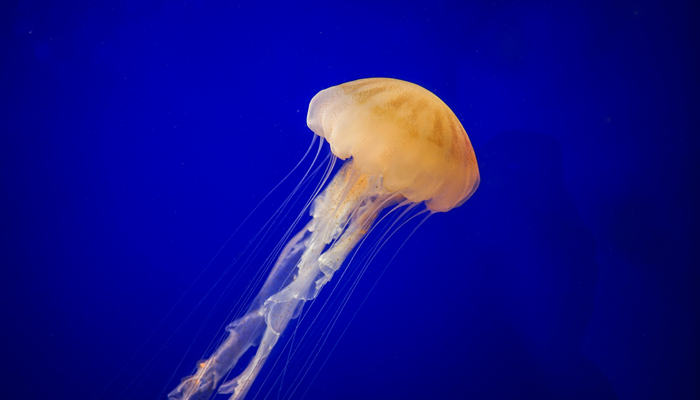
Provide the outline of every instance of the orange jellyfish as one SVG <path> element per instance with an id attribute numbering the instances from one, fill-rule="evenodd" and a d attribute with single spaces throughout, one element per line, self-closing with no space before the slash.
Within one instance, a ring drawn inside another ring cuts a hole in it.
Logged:
<path id="1" fill-rule="evenodd" d="M 314 199 L 309 223 L 287 243 L 246 314 L 229 324 L 227 337 L 209 358 L 199 363 L 196 372 L 182 381 L 169 395 L 170 400 L 207 399 L 216 390 L 223 394 L 231 394 L 230 400 L 240 400 L 245 396 L 290 321 L 298 316 L 305 302 L 312 300 L 340 268 L 351 251 L 367 232 L 383 208 L 404 203 L 424 203 L 429 212 L 445 212 L 462 204 L 473 194 L 479 183 L 479 173 L 475 154 L 464 128 L 449 107 L 434 94 L 418 85 L 397 79 L 369 78 L 349 82 L 320 91 L 310 101 L 306 123 L 314 133 L 328 142 L 334 157 L 346 161 L 324 190 Z M 220 381 L 231 371 L 245 351 L 257 345 L 257 351 L 239 375 L 220 385 Z"/>

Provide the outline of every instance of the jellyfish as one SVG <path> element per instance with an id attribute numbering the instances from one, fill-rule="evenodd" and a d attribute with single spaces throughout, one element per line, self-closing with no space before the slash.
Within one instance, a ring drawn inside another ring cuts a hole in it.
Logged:
<path id="1" fill-rule="evenodd" d="M 307 125 L 322 141 L 328 141 L 333 156 L 345 162 L 320 194 L 315 197 L 310 212 L 310 220 L 282 249 L 266 280 L 244 315 L 226 326 L 227 336 L 209 358 L 198 363 L 195 373 L 185 378 L 168 396 L 170 400 L 208 399 L 213 393 L 230 394 L 230 400 L 243 399 L 290 321 L 298 317 L 305 303 L 313 300 L 341 267 L 351 251 L 369 230 L 383 209 L 393 205 L 424 203 L 429 213 L 446 212 L 464 203 L 476 190 L 480 179 L 475 154 L 467 134 L 452 110 L 438 97 L 423 87 L 402 80 L 386 78 L 367 78 L 344 83 L 321 91 L 313 97 L 308 108 Z M 236 365 L 243 354 L 256 346 L 255 353 L 238 375 L 224 383 L 220 383 Z"/>

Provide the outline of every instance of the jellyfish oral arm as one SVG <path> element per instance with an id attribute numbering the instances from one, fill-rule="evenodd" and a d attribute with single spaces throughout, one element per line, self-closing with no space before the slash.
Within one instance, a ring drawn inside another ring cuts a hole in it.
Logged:
<path id="1" fill-rule="evenodd" d="M 353 168 L 353 162 L 348 161 L 314 202 L 311 214 L 313 218 L 284 248 L 263 286 L 246 314 L 227 326 L 228 336 L 211 357 L 199 364 L 196 373 L 186 378 L 169 395 L 170 400 L 185 400 L 207 398 L 216 390 L 219 382 L 237 363 L 241 355 L 253 346 L 258 345 L 256 352 L 242 373 L 218 387 L 218 393 L 231 394 L 230 400 L 241 400 L 247 393 L 281 335 L 291 320 L 298 316 L 305 302 L 316 298 L 322 288 L 342 265 L 347 256 L 368 230 L 382 209 L 403 200 L 403 196 L 385 191 L 379 178 L 370 177 Z"/>

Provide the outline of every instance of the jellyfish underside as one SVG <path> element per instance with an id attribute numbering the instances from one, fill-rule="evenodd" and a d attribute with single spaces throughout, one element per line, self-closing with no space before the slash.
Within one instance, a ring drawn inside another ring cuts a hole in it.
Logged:
<path id="1" fill-rule="evenodd" d="M 402 203 L 416 203 L 424 201 L 431 212 L 446 211 L 464 202 L 475 190 L 479 180 L 475 157 L 467 136 L 458 120 L 445 104 L 430 92 L 416 85 L 394 79 L 372 78 L 350 82 L 321 91 L 311 100 L 307 123 L 316 134 L 329 142 L 333 153 L 346 161 L 324 190 L 313 201 L 310 220 L 283 248 L 265 282 L 245 314 L 227 326 L 228 336 L 211 356 L 198 364 L 196 372 L 182 381 L 169 395 L 170 400 L 191 400 L 208 399 L 215 390 L 235 400 L 244 398 L 288 323 L 298 316 L 305 302 L 313 300 L 339 269 L 350 252 L 369 230 L 377 217 L 384 208 Z M 220 381 L 235 367 L 242 355 L 257 345 L 256 352 L 240 374 L 219 386 Z"/>

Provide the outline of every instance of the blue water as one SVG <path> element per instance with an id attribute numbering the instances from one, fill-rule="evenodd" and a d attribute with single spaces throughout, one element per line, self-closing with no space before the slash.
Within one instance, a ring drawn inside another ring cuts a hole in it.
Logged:
<path id="1" fill-rule="evenodd" d="M 305 124 L 307 102 L 319 90 L 345 81 L 372 76 L 394 77 L 418 83 L 439 95 L 454 110 L 472 139 L 481 170 L 481 187 L 463 207 L 428 219 L 386 269 L 407 231 L 387 243 L 361 280 L 315 363 L 305 368 L 312 347 L 321 342 L 343 288 L 321 299 L 331 304 L 319 316 L 305 341 L 292 340 L 297 355 L 277 351 L 278 366 L 266 373 L 273 378 L 256 387 L 260 399 L 554 399 L 693 399 L 699 396 L 695 253 L 698 179 L 692 156 L 697 148 L 697 64 L 690 5 L 647 2 L 415 2 L 296 5 L 292 2 L 253 5 L 226 1 L 120 2 L 109 4 L 22 1 L 6 9 L 8 35 L 0 79 L 4 101 L 0 147 L 3 344 L 3 398 L 44 399 L 162 399 L 206 352 L 263 259 L 292 220 L 290 212 L 273 228 L 248 270 L 236 258 L 293 187 L 298 174 L 269 197 L 229 241 L 237 226 L 304 153 L 312 136 Z"/>

